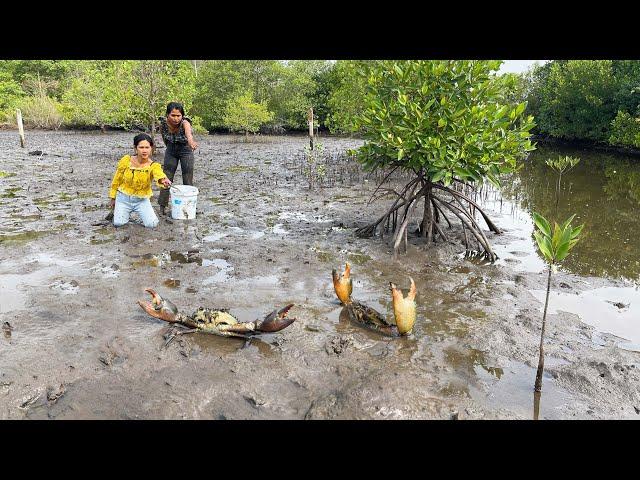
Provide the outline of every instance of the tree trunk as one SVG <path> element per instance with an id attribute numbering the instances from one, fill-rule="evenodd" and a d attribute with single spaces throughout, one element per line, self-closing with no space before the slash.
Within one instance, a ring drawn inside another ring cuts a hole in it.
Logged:
<path id="1" fill-rule="evenodd" d="M 430 181 L 425 193 L 425 203 L 423 215 L 422 228 L 421 232 L 423 237 L 426 237 L 428 245 L 431 242 L 433 234 L 433 213 L 431 208 L 432 189 Z"/>
<path id="2" fill-rule="evenodd" d="M 544 306 L 542 327 L 540 340 L 539 353 L 539 360 L 536 377 L 535 384 L 534 392 L 541 392 L 543 371 L 544 369 L 544 353 L 543 346 L 544 336 L 546 324 L 546 317 L 549 297 L 551 276 L 551 270 L 552 266 L 550 264 L 549 266 L 546 297 Z"/>
<path id="3" fill-rule="evenodd" d="M 533 418 L 534 420 L 538 420 L 539 416 L 539 412 L 540 402 L 541 392 L 534 392 L 534 407 Z"/>

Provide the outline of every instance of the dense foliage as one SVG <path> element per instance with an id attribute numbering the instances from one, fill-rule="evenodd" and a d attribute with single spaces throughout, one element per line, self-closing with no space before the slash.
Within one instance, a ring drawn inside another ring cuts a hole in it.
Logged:
<path id="1" fill-rule="evenodd" d="M 366 109 L 357 118 L 356 126 L 361 129 L 367 142 L 358 152 L 359 159 L 370 169 L 399 164 L 406 169 L 423 172 L 430 181 L 449 184 L 456 178 L 463 181 L 476 182 L 486 178 L 495 183 L 499 174 L 511 171 L 516 166 L 516 160 L 523 158 L 533 148 L 528 138 L 530 129 L 534 126 L 532 117 L 524 117 L 525 103 L 507 103 L 503 83 L 493 73 L 499 68 L 500 62 L 481 61 L 385 61 L 370 65 L 360 73 L 367 79 Z"/>
<path id="2" fill-rule="evenodd" d="M 640 62 L 631 60 L 555 60 L 533 68 L 528 72 L 520 76 L 520 87 L 517 94 L 523 100 L 528 100 L 527 112 L 535 116 L 537 125 L 536 133 L 568 140 L 583 140 L 638 147 L 638 125 L 636 120 L 640 114 Z"/>
<path id="3" fill-rule="evenodd" d="M 464 229 L 469 231 L 478 243 L 478 248 L 492 260 L 496 258 L 487 238 L 470 211 L 472 206 L 478 210 L 492 231 L 500 232 L 478 205 L 458 190 L 448 187 L 454 180 L 468 186 L 488 180 L 497 185 L 499 175 L 515 169 L 517 160 L 524 158 L 534 148 L 529 138 L 533 124 L 533 117 L 523 115 L 526 104 L 513 102 L 513 80 L 495 75 L 501 61 L 380 61 L 360 66 L 356 72 L 365 80 L 364 109 L 356 118 L 355 127 L 359 129 L 367 142 L 355 152 L 357 157 L 367 168 L 403 169 L 412 178 L 400 191 L 390 209 L 380 219 L 356 231 L 360 236 L 370 236 L 390 230 L 394 231 L 396 252 L 404 235 L 405 249 L 408 226 L 412 212 L 420 201 L 424 208 L 418 230 L 428 241 L 435 240 L 435 232 L 446 242 L 449 235 L 438 225 L 443 217 L 450 226 L 445 210 L 460 220 Z M 472 250 L 468 240 L 467 249 Z M 467 201 L 469 208 L 462 206 Z"/>
<path id="4" fill-rule="evenodd" d="M 364 126 L 356 120 L 365 112 L 369 101 L 368 77 L 360 73 L 385 62 L 370 60 L 304 60 L 284 61 L 270 60 L 144 61 L 124 60 L 0 60 L 0 123 L 15 123 L 15 108 L 22 108 L 26 126 L 46 128 L 150 128 L 169 101 L 181 101 L 199 131 L 227 131 L 232 128 L 224 121 L 229 103 L 250 90 L 254 103 L 263 104 L 273 115 L 259 127 L 263 132 L 303 131 L 307 130 L 307 110 L 313 106 L 316 126 L 334 133 L 361 134 Z M 501 103 L 512 106 L 527 102 L 525 114 L 535 116 L 537 126 L 532 132 L 570 140 L 586 140 L 640 148 L 640 61 L 630 60 L 555 60 L 535 67 L 523 74 L 506 74 L 495 77 L 500 84 Z"/>
<path id="5" fill-rule="evenodd" d="M 177 61 L 101 61 L 27 61 L 0 61 L 0 122 L 9 123 L 15 120 L 15 108 L 22 108 L 25 125 L 47 128 L 57 128 L 61 125 L 72 128 L 151 128 L 157 117 L 165 114 L 164 109 L 169 101 L 178 101 L 183 103 L 196 128 L 211 130 L 229 130 L 236 127 L 225 122 L 229 104 L 249 90 L 255 103 L 264 104 L 270 113 L 261 126 L 268 130 L 296 129 L 303 130 L 307 128 L 307 112 L 310 106 L 316 110 L 316 121 L 322 128 L 329 113 L 327 105 L 330 75 L 334 63 L 327 61 L 285 61 L 253 60 Z"/>

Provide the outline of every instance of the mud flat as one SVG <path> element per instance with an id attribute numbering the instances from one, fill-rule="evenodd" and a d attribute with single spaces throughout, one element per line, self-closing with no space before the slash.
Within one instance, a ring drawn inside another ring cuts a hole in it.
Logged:
<path id="1" fill-rule="evenodd" d="M 20 149 L 15 132 L 0 132 L 3 172 L 0 182 L 0 323 L 5 324 L 0 340 L 0 419 L 16 419 L 528 419 L 533 417 L 533 392 L 545 275 L 520 245 L 532 240 L 495 207 L 496 223 L 507 230 L 501 235 L 489 235 L 502 259 L 490 266 L 464 258 L 461 245 L 427 246 L 414 239 L 407 254 L 394 259 L 385 240 L 356 238 L 353 231 L 375 218 L 388 202 L 367 203 L 376 183 L 352 164 L 341 163 L 326 173 L 324 188 L 309 189 L 301 167 L 300 156 L 307 141 L 304 137 L 271 137 L 247 143 L 225 136 L 200 137 L 194 181 L 200 190 L 195 221 L 164 221 L 153 231 L 134 223 L 120 229 L 97 224 L 106 214 L 108 186 L 118 158 L 129 151 L 132 135 L 119 133 L 27 132 L 28 149 Z M 567 306 L 555 310 L 552 303 L 548 320 L 546 363 L 539 417 L 550 419 L 640 419 L 640 356 L 632 339 L 610 335 Z M 242 321 L 251 321 L 291 302 L 296 323 L 281 332 L 245 341 L 198 334 L 179 337 L 164 349 L 165 323 L 147 316 L 135 303 L 145 298 L 144 287 L 153 287 L 189 314 L 199 306 L 228 308 Z M 392 316 L 388 285 L 391 280 L 406 291 L 412 275 L 418 288 L 418 321 L 410 338 L 389 339 L 349 323 L 332 290 L 331 269 L 342 267 L 347 260 L 353 265 L 354 297 Z M 634 289 L 628 283 L 561 272 L 552 278 L 556 294 L 579 298 L 592 289 Z M 598 305 L 606 315 L 624 314 L 640 304 L 603 294 Z M 327 151 L 337 153 L 359 144 L 358 140 L 323 138 Z"/>

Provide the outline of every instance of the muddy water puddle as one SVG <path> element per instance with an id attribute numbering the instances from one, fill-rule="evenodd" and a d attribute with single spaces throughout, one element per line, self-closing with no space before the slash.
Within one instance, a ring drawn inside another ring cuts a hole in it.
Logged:
<path id="1" fill-rule="evenodd" d="M 0 267 L 0 313 L 5 313 L 23 309 L 28 305 L 29 290 L 35 287 L 48 287 L 58 291 L 62 294 L 73 294 L 78 292 L 78 281 L 58 278 L 57 277 L 78 274 L 77 266 L 82 261 L 56 257 L 46 252 L 40 252 L 25 257 L 27 271 L 22 273 L 6 273 L 14 270 L 16 266 L 21 265 L 16 261 L 3 261 Z M 19 270 L 25 270 L 25 267 L 20 267 Z M 53 277 L 56 280 L 50 281 Z"/>
<path id="2" fill-rule="evenodd" d="M 595 327 L 598 331 L 614 335 L 621 338 L 616 344 L 622 348 L 636 351 L 640 351 L 640 290 L 638 286 L 632 287 L 604 287 L 573 294 L 564 292 L 554 291 L 550 293 L 549 302 L 549 313 L 564 311 L 578 315 L 581 321 Z M 540 302 L 544 302 L 546 291 L 538 290 L 530 291 Z"/>

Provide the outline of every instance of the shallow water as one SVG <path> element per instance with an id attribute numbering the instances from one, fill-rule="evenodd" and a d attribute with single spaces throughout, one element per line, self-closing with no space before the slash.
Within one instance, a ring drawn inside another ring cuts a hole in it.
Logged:
<path id="1" fill-rule="evenodd" d="M 553 292 L 550 299 L 550 308 L 578 314 L 581 320 L 603 332 L 619 336 L 626 340 L 619 343 L 621 347 L 640 351 L 640 297 L 637 292 L 640 285 L 640 228 L 640 159 L 631 157 L 574 149 L 541 147 L 531 155 L 520 170 L 510 178 L 504 178 L 503 196 L 496 192 L 487 192 L 485 203 L 496 215 L 500 227 L 517 235 L 517 239 L 506 245 L 496 245 L 495 249 L 499 256 L 498 264 L 510 263 L 515 270 L 537 272 L 545 270 L 545 264 L 532 236 L 534 225 L 532 218 L 532 211 L 540 213 L 551 222 L 561 222 L 575 213 L 574 225 L 585 224 L 580 240 L 560 266 L 560 270 L 583 276 L 604 278 L 623 282 L 624 286 L 590 289 L 573 295 L 562 292 Z M 580 158 L 581 162 L 571 171 L 563 175 L 557 209 L 555 203 L 556 174 L 543 163 L 548 158 L 555 158 L 559 155 L 568 155 Z M 622 311 L 611 305 L 618 301 L 629 305 Z M 537 292 L 531 292 L 544 303 L 544 296 Z"/>
<path id="2" fill-rule="evenodd" d="M 580 240 L 562 265 L 563 269 L 576 274 L 626 280 L 640 284 L 640 244 L 637 240 L 640 236 L 640 158 L 575 149 L 538 147 L 512 179 L 505 179 L 504 195 L 517 206 L 513 214 L 515 221 L 530 223 L 530 213 L 536 210 L 551 222 L 555 221 L 559 223 L 576 213 L 575 224 L 585 224 Z M 563 175 L 557 209 L 555 205 L 555 186 L 558 176 L 543 162 L 548 158 L 556 158 L 560 155 L 570 155 L 581 159 L 580 163 L 571 171 Z M 505 205 L 503 210 L 508 211 L 511 206 Z"/>

